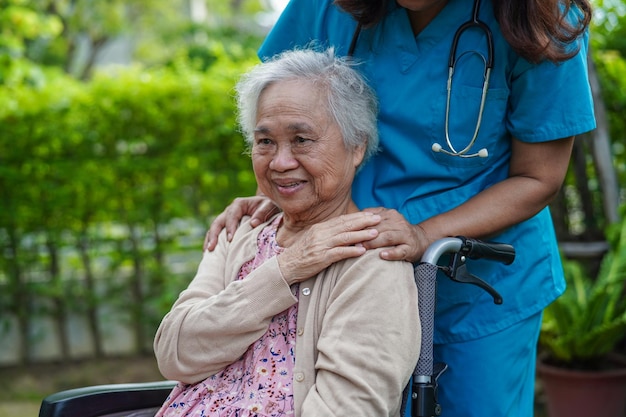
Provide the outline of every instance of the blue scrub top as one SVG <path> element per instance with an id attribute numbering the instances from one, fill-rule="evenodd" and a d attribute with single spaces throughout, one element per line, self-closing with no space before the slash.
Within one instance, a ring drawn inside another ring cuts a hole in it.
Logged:
<path id="1" fill-rule="evenodd" d="M 417 37 L 413 36 L 406 10 L 392 2 L 387 16 L 381 24 L 361 32 L 354 55 L 359 67 L 377 93 L 380 103 L 379 127 L 381 152 L 368 161 L 358 174 L 353 185 L 353 198 L 360 208 L 380 206 L 396 209 L 414 224 L 458 206 L 481 191 L 506 178 L 508 174 L 512 137 L 527 142 L 549 141 L 584 133 L 595 127 L 591 93 L 587 77 L 587 38 L 579 40 L 580 52 L 570 60 L 556 65 L 548 62 L 533 65 L 516 54 L 502 37 L 490 0 L 483 1 L 479 17 L 492 29 L 494 43 L 494 63 L 482 123 L 477 140 L 470 153 L 487 148 L 488 158 L 461 158 L 433 152 L 432 145 L 437 142 L 446 150 L 445 125 L 446 91 L 449 55 L 454 34 L 461 24 L 471 19 L 472 1 L 449 0 L 447 5 Z M 505 231 L 493 240 L 514 244 L 517 254 L 515 262 L 508 266 L 486 261 L 469 261 L 469 271 L 490 283 L 504 297 L 504 304 L 496 307 L 488 294 L 475 286 L 455 283 L 439 276 L 435 343 L 467 341 L 501 330 L 538 312 L 562 293 L 565 287 L 558 249 L 550 214 L 547 208 L 534 217 Z M 287 49 L 307 47 L 323 48 L 333 46 L 339 55 L 346 55 L 357 23 L 353 19 L 332 4 L 332 0 L 291 0 L 258 52 L 262 60 Z M 463 149 L 470 141 L 475 129 L 484 77 L 484 59 L 487 55 L 487 44 L 484 32 L 472 28 L 461 36 L 457 49 L 457 64 L 454 75 L 449 117 L 449 137 L 456 150 Z"/>

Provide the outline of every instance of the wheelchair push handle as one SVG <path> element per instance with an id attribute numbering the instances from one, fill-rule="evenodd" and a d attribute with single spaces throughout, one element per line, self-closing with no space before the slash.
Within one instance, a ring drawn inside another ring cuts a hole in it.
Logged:
<path id="1" fill-rule="evenodd" d="M 443 238 L 436 241 L 428 247 L 421 258 L 421 262 L 436 265 L 440 257 L 447 253 L 456 253 L 461 256 L 464 256 L 471 259 L 482 259 L 498 261 L 506 265 L 511 264 L 515 258 L 515 250 L 513 246 L 505 243 L 490 242 L 486 242 L 476 239 L 460 236 L 452 238 Z"/>
<path id="2" fill-rule="evenodd" d="M 515 251 L 514 247 L 508 244 L 493 242 L 484 242 L 477 239 L 473 239 L 459 236 L 457 238 L 461 240 L 462 244 L 459 252 L 471 259 L 486 259 L 500 262 L 506 265 L 510 265 L 515 260 Z"/>

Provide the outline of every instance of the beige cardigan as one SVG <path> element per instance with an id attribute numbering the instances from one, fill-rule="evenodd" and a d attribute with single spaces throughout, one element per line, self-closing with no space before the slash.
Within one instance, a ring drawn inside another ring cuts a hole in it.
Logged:
<path id="1" fill-rule="evenodd" d="M 400 416 L 401 391 L 408 381 L 419 354 L 420 334 L 416 290 L 411 263 L 386 261 L 379 259 L 379 251 L 369 251 L 363 256 L 334 264 L 313 278 L 300 283 L 294 376 L 294 394 L 295 416 L 307 417 L 352 416 L 367 417 Z M 267 223 L 252 230 L 246 218 L 230 243 L 220 235 L 218 247 L 212 252 L 205 252 L 196 276 L 161 322 L 155 338 L 154 347 L 160 371 L 166 378 L 187 383 L 196 383 L 218 372 L 239 358 L 251 344 L 264 334 L 272 317 L 297 302 L 279 269 L 276 258 L 268 260 L 242 280 L 236 280 L 240 266 L 255 256 L 257 235 Z"/>

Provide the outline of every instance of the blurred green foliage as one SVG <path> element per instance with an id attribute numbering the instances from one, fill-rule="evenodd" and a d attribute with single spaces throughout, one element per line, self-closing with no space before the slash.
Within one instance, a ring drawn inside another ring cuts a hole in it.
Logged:
<path id="1" fill-rule="evenodd" d="M 227 2 L 215 0 L 111 0 L 103 1 L 81 0 L 0 0 L 0 84 L 31 83 L 41 83 L 41 67 L 54 67 L 75 78 L 85 80 L 92 76 L 97 58 L 109 47 L 123 40 L 132 48 L 132 60 L 148 65 L 161 65 L 172 57 L 193 49 L 197 52 L 212 43 L 226 41 L 232 46 L 242 47 L 249 52 L 257 47 L 263 30 L 255 21 L 255 16 L 264 9 L 262 0 L 239 0 Z M 200 16 L 192 18 L 192 11 L 202 4 Z"/>
<path id="2" fill-rule="evenodd" d="M 78 294 L 72 301 L 78 305 L 99 298 L 78 284 L 99 253 L 107 245 L 108 267 L 91 277 L 108 283 L 98 296 L 107 298 L 115 292 L 119 305 L 134 307 L 131 322 L 153 329 L 185 282 L 171 286 L 171 267 L 165 260 L 167 254 L 176 252 L 181 239 L 191 231 L 171 229 L 178 219 L 197 219 L 204 228 L 206 218 L 220 211 L 236 196 L 254 194 L 255 182 L 243 141 L 236 129 L 232 87 L 243 68 L 257 61 L 253 58 L 235 61 L 215 49 L 215 63 L 201 72 L 185 59 L 179 59 L 169 67 L 147 70 L 131 67 L 95 76 L 87 85 L 65 76 L 52 77 L 44 86 L 26 85 L 0 88 L 0 242 L 5 254 L 0 261 L 1 315 L 9 312 L 25 320 L 46 301 L 65 301 L 69 294 Z M 146 305 L 164 297 L 166 301 L 148 317 Z M 200 254 L 202 238 L 196 234 L 192 250 Z M 63 316 L 73 309 L 70 303 L 63 306 Z M 73 275 L 78 280 L 69 285 L 67 279 Z M 60 313 L 53 305 L 46 313 Z M 74 256 L 62 258 L 69 250 Z"/>
<path id="3" fill-rule="evenodd" d="M 626 200 L 626 99 L 626 4 L 621 0 L 594 0 L 595 14 L 591 35 L 591 39 L 593 58 L 599 75 L 603 103 L 606 107 L 609 126 L 609 133 L 612 140 L 612 151 L 614 163 L 622 188 L 622 201 Z"/>
<path id="4" fill-rule="evenodd" d="M 207 222 L 237 195 L 254 193 L 256 186 L 242 139 L 236 129 L 232 88 L 240 74 L 257 61 L 255 53 L 263 32 L 255 22 L 255 14 L 263 10 L 261 0 L 216 1 L 162 0 L 0 0 L 0 249 L 0 333 L 14 327 L 21 362 L 30 362 L 36 355 L 33 343 L 44 337 L 35 329 L 38 318 L 51 319 L 62 359 L 70 358 L 72 351 L 67 319 L 75 313 L 86 317 L 96 356 L 105 354 L 104 334 L 110 331 L 110 322 L 122 319 L 133 329 L 135 350 L 149 351 L 151 332 L 195 271 Z M 126 45 L 128 66 L 96 68 L 96 63 L 108 46 Z"/>
<path id="5" fill-rule="evenodd" d="M 602 369 L 601 365 L 606 365 L 606 355 L 616 352 L 626 333 L 626 299 L 622 296 L 626 283 L 626 220 L 612 233 L 611 248 L 604 258 L 597 274 L 590 275 L 580 262 L 568 260 L 563 264 L 568 287 L 562 296 L 545 309 L 539 341 L 547 360 L 555 364 L 575 369 L 592 370 Z"/>

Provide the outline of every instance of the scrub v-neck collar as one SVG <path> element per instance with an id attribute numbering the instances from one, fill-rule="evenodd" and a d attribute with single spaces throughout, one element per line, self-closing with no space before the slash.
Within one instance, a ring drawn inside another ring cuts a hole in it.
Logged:
<path id="1" fill-rule="evenodd" d="M 421 57 L 428 52 L 444 38 L 455 32 L 461 24 L 471 18 L 471 3 L 464 0 L 448 0 L 447 4 L 423 30 L 415 37 L 413 33 L 407 10 L 393 2 L 391 8 L 392 9 L 383 24 L 385 36 L 392 36 L 393 42 L 400 52 L 400 61 L 402 73 L 407 72 L 412 65 Z"/>

